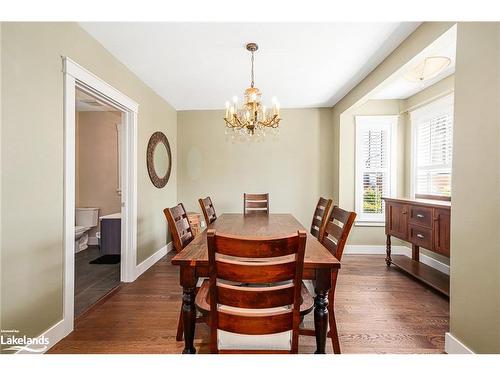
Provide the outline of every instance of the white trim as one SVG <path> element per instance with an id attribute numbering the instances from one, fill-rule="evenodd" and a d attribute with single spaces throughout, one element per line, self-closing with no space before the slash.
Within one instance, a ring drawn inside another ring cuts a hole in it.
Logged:
<path id="1" fill-rule="evenodd" d="M 408 119 L 410 123 L 410 155 L 410 197 L 415 199 L 415 192 L 416 158 L 416 135 L 417 127 L 414 122 L 411 118 L 411 112 L 408 112 Z"/>
<path id="2" fill-rule="evenodd" d="M 63 297 L 63 324 L 65 328 L 65 335 L 69 334 L 74 329 L 74 288 L 75 242 L 74 238 L 75 194 L 75 91 L 76 81 L 74 77 L 68 74 L 64 74 L 64 216 L 63 220 L 64 224 L 63 236 L 64 240 L 64 274 Z"/>
<path id="3" fill-rule="evenodd" d="M 122 144 L 122 125 L 121 123 L 117 123 L 115 124 L 117 135 L 117 159 L 118 181 L 118 185 L 116 191 L 119 196 L 121 196 L 122 190 L 121 186 L 122 180 L 121 174 L 122 164 L 121 160 L 122 158 L 122 150 L 121 152 Z"/>
<path id="4" fill-rule="evenodd" d="M 121 225 L 122 259 L 127 260 L 121 262 L 121 280 L 124 282 L 131 282 L 135 280 L 135 268 L 137 261 L 137 136 L 137 113 L 133 112 L 124 112 L 122 115 L 122 121 L 123 125 L 121 135 L 121 141 L 124 146 L 121 150 L 123 154 L 123 158 L 121 158 L 122 168 L 121 181 L 121 198 L 122 202 Z"/>
<path id="5" fill-rule="evenodd" d="M 121 196 L 122 202 L 122 222 L 121 226 L 122 244 L 121 281 L 128 282 L 135 280 L 135 272 L 137 253 L 137 120 L 138 104 L 131 99 L 73 61 L 66 57 L 62 57 L 64 84 L 64 227 L 64 276 L 63 317 L 64 337 L 74 329 L 74 219 L 75 195 L 75 92 L 77 88 L 96 97 L 121 111 L 123 127 L 121 137 L 123 156 L 121 160 L 122 166 L 121 184 L 123 191 Z"/>
<path id="6" fill-rule="evenodd" d="M 371 221 L 355 221 L 354 224 L 355 226 L 362 227 L 385 227 L 385 221 L 381 222 L 375 221 L 369 222 Z"/>
<path id="7" fill-rule="evenodd" d="M 103 80 L 78 64 L 69 58 L 63 56 L 63 72 L 68 75 L 71 76 L 82 84 L 92 94 L 107 97 L 104 99 L 110 100 L 115 107 L 121 107 L 130 111 L 137 113 L 139 109 L 139 105 L 133 100 L 113 87 Z"/>
<path id="8" fill-rule="evenodd" d="M 443 92 L 432 97 L 406 109 L 399 114 L 402 114 L 409 113 L 427 105 L 431 103 L 449 95 L 454 95 L 454 89 L 450 89 L 443 91 Z"/>
<path id="9" fill-rule="evenodd" d="M 455 337 L 450 333 L 446 331 L 445 336 L 445 352 L 448 354 L 475 354 L 475 353 Z"/>
<path id="10" fill-rule="evenodd" d="M 344 254 L 348 254 L 381 255 L 386 255 L 386 247 L 382 245 L 346 245 L 345 247 Z M 391 246 L 391 254 L 398 255 L 404 255 L 411 256 L 411 249 L 405 246 Z"/>
<path id="11" fill-rule="evenodd" d="M 435 269 L 448 275 L 450 275 L 450 266 L 429 256 L 425 254 L 420 253 L 419 256 L 420 262 L 421 262 Z"/>
<path id="12" fill-rule="evenodd" d="M 135 267 L 135 278 L 137 278 L 157 262 L 169 252 L 173 249 L 173 243 L 172 241 L 168 243 L 168 244 L 157 251 L 145 260 Z"/>
<path id="13" fill-rule="evenodd" d="M 377 255 L 386 255 L 386 247 L 383 245 L 346 245 L 345 247 L 344 254 L 354 254 Z M 450 274 L 450 267 L 444 263 L 437 260 L 425 254 L 420 253 L 419 257 L 421 263 L 425 264 L 435 269 L 448 275 Z M 412 257 L 412 252 L 410 248 L 406 246 L 391 246 L 391 254 L 398 255 L 404 255 L 408 257 Z"/>
<path id="14" fill-rule="evenodd" d="M 454 106 L 454 89 L 449 92 L 446 92 L 436 97 L 418 105 L 416 107 L 407 110 L 410 123 L 410 131 L 411 135 L 410 144 L 410 197 L 414 198 L 416 193 L 416 172 L 417 168 L 416 163 L 417 158 L 416 155 L 417 129 L 417 119 L 422 113 L 426 113 L 425 118 L 429 118 L 440 114 L 447 108 L 451 107 L 452 117 L 454 114 L 453 110 Z M 423 117 L 421 115 L 420 121 Z"/>
<path id="15" fill-rule="evenodd" d="M 355 189 L 355 210 L 358 215 L 354 223 L 362 223 L 385 222 L 385 212 L 380 213 L 382 214 L 363 213 L 363 181 L 362 183 L 363 171 L 362 160 L 360 156 L 363 148 L 363 140 L 360 135 L 362 129 L 368 127 L 374 129 L 387 130 L 389 135 L 388 144 L 388 155 L 390 164 L 387 169 L 389 176 L 389 191 L 383 194 L 390 197 L 397 197 L 397 181 L 396 177 L 397 157 L 397 138 L 399 115 L 376 115 L 368 116 L 364 115 L 362 116 L 355 116 L 355 179 L 354 183 Z"/>
<path id="16" fill-rule="evenodd" d="M 66 325 L 63 319 L 57 323 L 44 332 L 38 336 L 39 338 L 43 336 L 48 339 L 48 344 L 46 348 L 42 351 L 37 354 L 42 354 L 46 352 L 58 342 L 66 337 L 69 332 L 66 332 Z M 25 349 L 21 349 L 14 354 L 33 354 L 33 352 Z M 24 348 L 29 348 L 38 349 L 38 346 L 32 346 L 28 345 Z"/>

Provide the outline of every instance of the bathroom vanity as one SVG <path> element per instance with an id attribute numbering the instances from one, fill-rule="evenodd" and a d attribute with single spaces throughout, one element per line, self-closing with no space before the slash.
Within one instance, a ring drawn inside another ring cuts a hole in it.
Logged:
<path id="1" fill-rule="evenodd" d="M 117 213 L 109 215 L 100 216 L 100 228 L 101 232 L 100 245 L 100 253 L 103 255 L 108 255 L 115 254 L 117 255 L 121 253 L 121 213 Z"/>

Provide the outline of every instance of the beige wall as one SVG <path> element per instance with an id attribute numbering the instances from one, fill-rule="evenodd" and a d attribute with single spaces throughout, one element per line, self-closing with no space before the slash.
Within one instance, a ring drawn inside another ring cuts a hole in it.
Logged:
<path id="1" fill-rule="evenodd" d="M 197 198 L 211 196 L 218 214 L 225 212 L 242 212 L 243 192 L 270 192 L 270 212 L 291 212 L 305 227 L 309 229 L 315 205 L 319 196 L 332 197 L 332 176 L 333 168 L 331 146 L 333 138 L 330 109 L 289 109 L 282 111 L 281 131 L 278 139 L 268 139 L 260 143 L 233 143 L 225 139 L 224 130 L 223 111 L 186 111 L 178 113 L 178 133 L 179 161 L 178 184 L 179 200 L 185 204 L 187 209 L 200 211 Z"/>
<path id="2" fill-rule="evenodd" d="M 451 333 L 471 349 L 479 353 L 500 353 L 500 147 L 500 23 L 459 23 L 457 33 L 457 58 L 455 78 L 454 132 L 451 234 L 451 319 L 450 323 Z"/>
<path id="3" fill-rule="evenodd" d="M 454 89 L 455 81 L 455 76 L 456 75 L 452 74 L 429 87 L 411 96 L 403 101 L 403 111 L 410 111 L 415 109 L 426 104 L 428 104 L 440 98 L 449 94 L 453 93 Z"/>
<path id="4" fill-rule="evenodd" d="M 2 73 L 1 75 L 2 67 L 2 50 L 1 46 L 2 36 L 2 29 L 4 23 L 0 22 L 0 167 L 2 164 L 2 156 L 3 152 L 2 145 Z M 2 217 L 3 219 L 2 201 L 1 197 L 3 176 L 2 168 L 0 168 L 0 283 L 2 279 L 2 258 L 1 254 L 2 252 L 1 248 L 2 240 Z M 0 284 L 0 329 L 4 328 L 1 317 L 3 296 L 3 289 Z"/>
<path id="5" fill-rule="evenodd" d="M 77 113 L 76 132 L 76 177 L 75 181 L 76 195 L 76 207 L 98 207 L 100 216 L 121 212 L 121 199 L 117 190 L 119 186 L 118 175 L 118 139 L 117 124 L 121 124 L 121 112 L 86 111 Z M 89 237 L 96 237 L 96 232 L 100 230 L 99 225 L 89 231 Z"/>
<path id="6" fill-rule="evenodd" d="M 166 244 L 166 226 L 161 208 L 174 204 L 177 200 L 176 157 L 177 131 L 175 110 L 148 87 L 75 23 L 3 23 L 1 48 L 2 104 L 2 197 L 2 233 L 9 233 L 2 237 L 1 249 L 2 265 L 1 285 L 2 291 L 2 327 L 19 329 L 21 334 L 36 336 L 62 319 L 63 293 L 63 82 L 61 56 L 68 56 L 139 103 L 137 151 L 138 193 L 138 246 L 137 263 L 142 261 Z M 149 136 L 156 130 L 164 131 L 169 139 L 174 160 L 171 179 L 165 189 L 157 189 L 150 183 L 146 167 L 146 149 Z"/>

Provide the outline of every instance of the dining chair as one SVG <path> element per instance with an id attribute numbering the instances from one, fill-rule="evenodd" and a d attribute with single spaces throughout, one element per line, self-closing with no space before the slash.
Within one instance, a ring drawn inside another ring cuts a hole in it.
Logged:
<path id="1" fill-rule="evenodd" d="M 269 214 L 269 193 L 257 194 L 252 194 L 244 193 L 244 214 L 248 214 L 263 213 Z"/>
<path id="2" fill-rule="evenodd" d="M 317 204 L 314 212 L 311 226 L 310 233 L 319 240 L 321 238 L 328 216 L 332 204 L 332 200 L 320 197 Z"/>
<path id="3" fill-rule="evenodd" d="M 169 227 L 172 237 L 174 248 L 177 252 L 179 252 L 192 241 L 195 237 L 188 218 L 187 213 L 182 203 L 177 204 L 179 205 L 169 208 L 165 208 L 164 211 Z"/>
<path id="4" fill-rule="evenodd" d="M 333 255 L 340 261 L 341 261 L 346 242 L 356 216 L 355 212 L 346 211 L 337 206 L 334 206 L 325 225 L 320 241 L 329 251 Z M 334 297 L 338 274 L 337 270 L 332 273 L 332 285 L 329 291 L 328 296 L 329 303 L 328 307 L 329 317 L 329 323 L 330 329 L 327 336 L 331 337 L 333 349 L 335 354 L 340 354 L 340 347 L 334 309 Z M 301 329 L 300 334 L 302 335 L 315 336 L 315 331 L 311 329 Z"/>
<path id="5" fill-rule="evenodd" d="M 207 226 L 211 223 L 217 219 L 216 212 L 210 197 L 205 197 L 207 198 L 201 198 L 198 200 L 202 210 L 205 220 L 205 222 Z"/>
<path id="6" fill-rule="evenodd" d="M 214 229 L 208 229 L 207 234 L 210 279 L 205 281 L 200 288 L 195 301 L 198 310 L 209 316 L 210 332 L 210 349 L 212 353 L 297 353 L 299 328 L 301 311 L 308 312 L 312 310 L 313 304 L 312 298 L 303 285 L 302 280 L 306 235 L 304 230 L 288 236 L 273 238 L 245 238 L 238 236 L 217 235 Z"/>
<path id="7" fill-rule="evenodd" d="M 179 205 L 169 208 L 165 208 L 163 211 L 166 217 L 174 245 L 174 249 L 179 252 L 191 242 L 195 237 L 188 219 L 187 213 L 182 203 L 177 204 Z M 176 338 L 177 341 L 182 341 L 183 337 L 183 331 L 182 312 L 184 301 L 181 306 L 177 329 Z"/>

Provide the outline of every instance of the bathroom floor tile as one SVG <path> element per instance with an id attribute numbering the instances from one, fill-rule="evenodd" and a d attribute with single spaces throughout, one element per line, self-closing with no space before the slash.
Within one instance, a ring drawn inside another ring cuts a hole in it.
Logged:
<path id="1" fill-rule="evenodd" d="M 89 262 L 99 257 L 100 255 L 98 246 L 89 246 L 87 249 L 75 254 L 75 317 L 77 317 L 88 308 L 120 283 L 120 264 L 89 264 Z"/>

